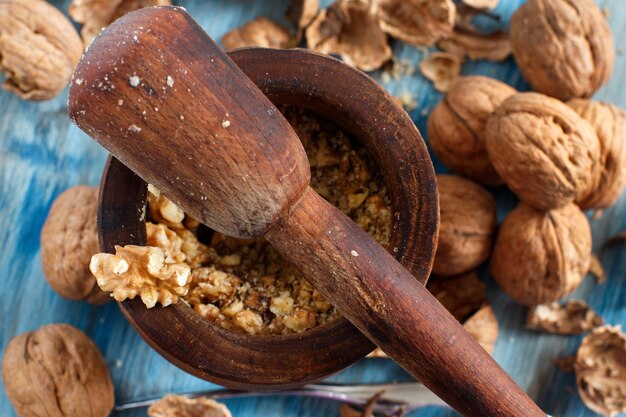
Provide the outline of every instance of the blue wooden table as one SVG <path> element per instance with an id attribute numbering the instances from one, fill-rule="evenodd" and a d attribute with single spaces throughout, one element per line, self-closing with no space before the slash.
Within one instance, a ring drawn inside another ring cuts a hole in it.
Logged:
<path id="1" fill-rule="evenodd" d="M 114 303 L 101 307 L 65 300 L 53 292 L 43 278 L 39 246 L 40 230 L 54 198 L 68 187 L 78 184 L 97 185 L 107 153 L 69 122 L 66 112 L 67 91 L 55 100 L 42 103 L 25 102 L 7 92 L 0 92 L 0 268 L 0 354 L 13 336 L 50 323 L 63 322 L 73 324 L 91 336 L 103 352 L 111 372 L 118 401 L 192 390 L 206 389 L 214 386 L 190 376 L 169 363 L 150 348 L 127 323 Z M 577 395 L 573 374 L 565 374 L 552 364 L 554 359 L 575 353 L 582 337 L 538 334 L 523 329 L 526 310 L 514 304 L 493 282 L 483 268 L 482 275 L 489 283 L 488 297 L 494 306 L 500 325 L 500 334 L 495 351 L 495 358 L 545 411 L 556 417 L 579 417 L 596 415 L 584 407 Z M 224 33 L 261 14 L 280 20 L 289 0 L 181 0 L 177 3 L 183 5 L 216 40 Z M 605 284 L 597 285 L 589 277 L 572 297 L 585 299 L 611 324 L 626 325 L 626 248 L 616 248 L 605 253 L 601 260 L 609 277 Z M 337 415 L 338 404 L 319 400 L 270 398 L 226 401 L 235 417 L 305 417 Z M 615 71 L 612 80 L 595 97 L 626 107 L 626 61 L 620 48 L 626 47 L 626 3 L 621 0 L 603 0 L 598 3 L 606 8 L 618 50 Z M 442 97 L 418 72 L 384 85 L 395 95 L 407 90 L 418 100 L 418 108 L 410 114 L 424 135 L 427 115 Z M 409 376 L 391 361 L 369 358 L 332 377 L 333 381 L 362 383 L 410 380 Z M 592 222 L 595 251 L 609 237 L 626 228 L 626 195 L 599 220 Z M 503 63 L 469 62 L 463 68 L 463 74 L 483 74 L 500 79 L 522 90 L 528 89 L 513 61 L 509 60 Z M 393 43 L 395 55 L 416 64 L 428 53 L 400 43 Z M 501 218 L 516 202 L 514 196 L 504 189 L 496 189 Z M 502 0 L 496 11 L 507 25 L 511 14 L 523 0 Z M 458 415 L 451 410 L 441 407 L 429 407 L 412 414 L 426 417 Z M 0 416 L 11 417 L 15 414 L 4 392 L 0 389 Z M 145 416 L 145 409 L 115 414 L 120 417 Z M 67 10 L 68 0 L 51 1 L 63 10 Z M 439 162 L 434 161 L 438 171 L 446 171 Z"/>

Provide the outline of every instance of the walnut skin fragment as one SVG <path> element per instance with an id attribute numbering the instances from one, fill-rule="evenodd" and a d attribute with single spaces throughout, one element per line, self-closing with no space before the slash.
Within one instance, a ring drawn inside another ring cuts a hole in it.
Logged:
<path id="1" fill-rule="evenodd" d="M 496 228 L 496 206 L 491 194 L 475 183 L 457 176 L 441 174 L 437 176 L 440 200 L 440 221 L 439 242 L 433 266 L 433 273 L 447 276 L 460 274 L 474 269 L 489 257 Z"/>
<path id="2" fill-rule="evenodd" d="M 7 395 L 19 417 L 108 417 L 114 405 L 113 385 L 105 362 L 96 345 L 81 331 L 67 324 L 53 324 L 42 327 L 38 330 L 17 336 L 10 341 L 4 353 L 2 367 L 2 377 Z"/>
<path id="3" fill-rule="evenodd" d="M 372 4 L 373 13 L 379 18 L 382 30 L 391 36 L 407 43 L 420 47 L 431 46 L 441 39 L 450 35 L 453 30 L 456 14 L 456 5 L 450 0 L 374 0 Z"/>
<path id="4" fill-rule="evenodd" d="M 626 412 L 626 337 L 621 331 L 620 326 L 605 326 L 596 329 L 584 338 L 577 352 L 575 365 L 576 379 L 579 393 L 585 405 L 593 411 L 603 415 L 612 417 Z"/>
<path id="5" fill-rule="evenodd" d="M 222 36 L 221 41 L 223 45 L 227 50 L 252 46 L 280 49 L 286 49 L 295 46 L 295 39 L 289 30 L 270 19 L 260 16 L 242 26 L 231 31 Z"/>
<path id="6" fill-rule="evenodd" d="M 429 145 L 440 160 L 450 169 L 461 175 L 486 185 L 498 185 L 503 182 L 488 158 L 485 142 L 485 133 L 487 121 L 492 112 L 507 98 L 516 93 L 515 89 L 497 80 L 481 76 L 466 76 L 458 79 L 452 86 L 443 99 L 435 108 L 429 117 L 427 125 Z"/>
<path id="7" fill-rule="evenodd" d="M 226 406 L 211 399 L 202 397 L 194 398 L 189 398 L 184 396 L 171 394 L 162 398 L 157 402 L 150 406 L 147 413 L 149 417 L 232 417 L 232 415 Z"/>
<path id="8" fill-rule="evenodd" d="M 600 147 L 598 138 L 592 126 L 569 107 L 560 101 L 538 93 L 518 93 L 508 98 L 496 109 L 487 122 L 485 141 L 489 158 L 507 186 L 526 204 L 542 210 L 548 210 L 564 206 L 583 196 L 596 181 L 599 174 Z"/>
<path id="9" fill-rule="evenodd" d="M 365 71 L 372 71 L 379 68 L 393 57 L 385 33 L 381 30 L 376 16 L 371 14 L 367 4 L 357 0 L 339 0 L 328 8 L 321 11 L 306 30 L 307 47 L 312 50 L 328 54 L 337 54 L 347 63 Z"/>
<path id="10" fill-rule="evenodd" d="M 171 5 L 171 0 L 72 0 L 68 10 L 69 15 L 77 22 L 83 24 L 81 33 L 85 47 L 90 45 L 94 38 L 107 26 L 120 17 L 133 11 L 146 7 Z"/>
<path id="11" fill-rule="evenodd" d="M 88 267 L 91 256 L 99 252 L 96 218 L 98 199 L 98 189 L 94 187 L 82 186 L 76 186 L 67 190 L 58 197 L 53 204 L 44 225 L 40 236 L 42 265 L 45 277 L 50 286 L 63 297 L 73 300 L 84 300 L 93 304 L 103 304 L 111 300 L 109 294 L 101 290 L 98 286 Z"/>
<path id="12" fill-rule="evenodd" d="M 423 76 L 433 82 L 435 89 L 442 92 L 447 92 L 459 77 L 461 71 L 462 59 L 457 55 L 445 52 L 434 52 L 420 62 L 419 67 Z"/>
<path id="13" fill-rule="evenodd" d="M 531 306 L 556 301 L 567 295 L 579 286 L 588 270 L 591 251 L 591 232 L 588 220 L 582 211 L 574 204 L 546 212 L 537 210 L 522 203 L 507 216 L 500 228 L 491 258 L 491 273 L 500 286 L 512 299 L 521 304 Z"/>
<path id="14" fill-rule="evenodd" d="M 526 328 L 549 333 L 562 334 L 579 334 L 603 325 L 603 319 L 582 300 L 570 300 L 562 304 L 557 302 L 553 303 L 534 306 L 529 310 L 526 323 Z"/>
<path id="15" fill-rule="evenodd" d="M 3 85 L 4 89 L 28 100 L 47 100 L 55 97 L 63 90 L 70 80 L 75 66 L 81 58 L 83 50 L 79 35 L 69 21 L 58 9 L 42 0 L 5 0 L 0 3 L 0 71 L 6 75 Z"/>
<path id="16" fill-rule="evenodd" d="M 516 11 L 511 19 L 510 32 L 513 54 L 524 77 L 534 90 L 563 100 L 588 97 L 608 81 L 613 70 L 614 58 L 614 48 L 612 35 L 604 15 L 593 0 L 529 0 Z"/>
<path id="17" fill-rule="evenodd" d="M 584 99 L 572 99 L 567 104 L 572 108 L 584 119 L 588 121 L 594 129 L 599 140 L 600 150 L 599 176 L 597 178 L 597 182 L 587 189 L 586 193 L 577 199 L 577 204 L 585 210 L 590 209 L 606 208 L 614 204 L 622 193 L 626 184 L 626 112 L 617 106 L 607 103 Z"/>

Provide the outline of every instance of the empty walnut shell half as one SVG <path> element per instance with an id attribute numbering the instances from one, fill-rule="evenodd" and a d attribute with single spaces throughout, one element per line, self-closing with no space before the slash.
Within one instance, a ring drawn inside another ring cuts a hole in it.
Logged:
<path id="1" fill-rule="evenodd" d="M 585 405 L 595 412 L 603 415 L 612 417 L 622 413 L 626 413 L 626 337 L 621 331 L 619 326 L 605 326 L 596 329 L 590 334 L 584 338 L 578 350 L 574 367 L 576 374 L 576 379 L 579 393 Z"/>
<path id="2" fill-rule="evenodd" d="M 489 158 L 497 171 L 508 186 L 524 203 L 542 210 L 548 210 L 564 206 L 585 194 L 594 185 L 599 174 L 600 145 L 596 134 L 591 125 L 568 106 L 553 98 L 537 93 L 518 93 L 508 98 L 496 109 L 487 122 L 485 141 Z"/>
<path id="3" fill-rule="evenodd" d="M 11 339 L 3 356 L 2 376 L 7 395 L 19 417 L 55 417 L 59 416 L 108 417 L 114 405 L 113 385 L 105 362 L 98 348 L 90 338 L 77 328 L 64 324 L 53 324 L 42 327 L 36 331 L 23 334 Z"/>
<path id="4" fill-rule="evenodd" d="M 496 206 L 491 194 L 475 183 L 457 176 L 449 175 L 437 175 L 440 200 L 440 224 L 439 241 L 432 272 L 439 275 L 456 275 L 474 269 L 489 257 L 496 228 Z"/>
<path id="5" fill-rule="evenodd" d="M 584 99 L 572 99 L 567 104 L 572 108 L 584 119 L 591 123 L 599 139 L 600 153 L 599 175 L 597 177 L 597 183 L 590 187 L 584 195 L 577 199 L 577 203 L 582 209 L 605 208 L 615 203 L 622 193 L 626 184 L 626 113 L 623 109 L 611 104 Z"/>
<path id="6" fill-rule="evenodd" d="M 102 304 L 112 300 L 108 293 L 100 290 L 93 275 L 89 272 L 89 264 L 91 257 L 99 251 L 96 217 L 98 201 L 98 191 L 96 187 L 82 186 L 75 186 L 62 193 L 54 202 L 41 232 L 41 254 L 43 270 L 47 281 L 54 290 L 64 297 L 73 300 L 85 300 L 94 304 Z"/>
<path id="7" fill-rule="evenodd" d="M 430 146 L 439 159 L 449 168 L 459 174 L 486 185 L 499 185 L 502 181 L 489 159 L 485 144 L 485 132 L 487 121 L 492 112 L 507 98 L 516 93 L 515 89 L 497 80 L 482 76 L 466 76 L 455 82 L 442 101 L 435 107 L 428 120 L 428 137 Z"/>
<path id="8" fill-rule="evenodd" d="M 614 61 L 614 49 L 612 35 L 605 17 L 593 0 L 529 0 L 516 11 L 512 18 L 510 28 L 510 38 L 515 59 L 524 77 L 536 91 L 564 100 L 579 97 L 589 97 L 601 86 L 606 83 L 612 73 Z"/>
<path id="9" fill-rule="evenodd" d="M 3 0 L 0 4 L 0 71 L 7 75 L 2 87 L 26 99 L 35 100 L 46 100 L 57 96 L 69 82 L 74 68 L 80 59 L 83 51 L 82 43 L 78 34 L 68 19 L 57 9 L 45 1 L 37 0 Z"/>
<path id="10" fill-rule="evenodd" d="M 535 209 L 524 204 L 519 204 L 505 219 L 499 231 L 491 259 L 491 273 L 500 286 L 518 303 L 530 306 L 556 301 L 568 294 L 578 287 L 588 270 L 591 252 L 591 233 L 589 223 L 583 212 L 574 204 L 546 212 Z"/>

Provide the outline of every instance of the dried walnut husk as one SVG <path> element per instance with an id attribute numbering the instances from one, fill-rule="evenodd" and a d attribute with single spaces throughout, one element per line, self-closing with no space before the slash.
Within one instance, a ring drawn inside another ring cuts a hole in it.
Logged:
<path id="1" fill-rule="evenodd" d="M 462 59 L 457 55 L 445 52 L 434 52 L 420 62 L 419 67 L 421 72 L 424 77 L 432 81 L 436 90 L 443 92 L 447 92 L 450 88 L 459 77 L 461 71 Z"/>
<path id="2" fill-rule="evenodd" d="M 491 272 L 498 284 L 518 303 L 530 306 L 556 301 L 568 294 L 578 287 L 588 270 L 591 251 L 591 233 L 589 223 L 583 212 L 574 204 L 546 212 L 535 209 L 521 203 L 505 219 L 498 234 L 491 259 Z"/>
<path id="3" fill-rule="evenodd" d="M 563 304 L 557 302 L 548 304 L 537 305 L 530 309 L 528 315 L 526 323 L 526 327 L 530 329 L 549 333 L 564 334 L 579 334 L 600 326 L 603 324 L 603 319 L 582 300 L 570 300 Z"/>
<path id="4" fill-rule="evenodd" d="M 281 49 L 285 49 L 295 46 L 295 39 L 289 30 L 270 19 L 260 16 L 242 26 L 227 33 L 220 39 L 226 49 L 233 49 L 252 46 Z"/>
<path id="5" fill-rule="evenodd" d="M 378 16 L 382 30 L 395 38 L 416 46 L 431 46 L 441 39 L 451 34 L 454 26 L 456 13 L 456 5 L 450 0 L 374 0 L 372 4 L 373 13 Z"/>
<path id="6" fill-rule="evenodd" d="M 435 257 L 433 268 L 433 273 L 441 275 L 455 275 L 474 269 L 489 257 L 496 226 L 496 205 L 491 195 L 480 186 L 470 181 L 457 176 L 449 175 L 437 175 L 440 200 L 441 219 L 440 223 L 439 242 Z"/>
<path id="7" fill-rule="evenodd" d="M 538 93 L 518 93 L 508 98 L 496 109 L 487 122 L 485 141 L 489 158 L 502 179 L 521 200 L 531 206 L 544 210 L 562 207 L 587 193 L 594 184 L 599 173 L 600 145 L 596 134 L 591 125 L 565 104 L 557 100 Z"/>
<path id="8" fill-rule="evenodd" d="M 507 98 L 517 92 L 513 88 L 497 80 L 481 76 L 467 76 L 459 79 L 452 87 L 441 102 L 435 108 L 429 117 L 427 126 L 429 143 L 436 155 L 446 166 L 459 174 L 486 185 L 497 185 L 503 182 L 488 158 L 485 142 L 485 132 L 487 121 L 492 112 Z"/>
<path id="9" fill-rule="evenodd" d="M 107 417 L 114 406 L 113 387 L 106 364 L 96 345 L 81 331 L 69 325 L 63 324 L 53 324 L 42 327 L 36 331 L 23 334 L 11 339 L 3 356 L 2 375 L 7 395 L 19 417 Z"/>
<path id="10" fill-rule="evenodd" d="M 58 197 L 53 204 L 41 232 L 41 256 L 43 269 L 46 280 L 55 291 L 64 297 L 74 300 L 85 300 L 94 304 L 102 304 L 111 300 L 110 295 L 99 288 L 94 277 L 90 272 L 88 266 L 91 256 L 99 251 L 96 221 L 98 188 L 85 186 L 76 186 L 67 190 Z"/>
<path id="11" fill-rule="evenodd" d="M 147 413 L 149 417 L 232 417 L 232 415 L 226 406 L 211 399 L 202 397 L 194 398 L 189 398 L 184 396 L 171 394 L 162 398 L 157 402 L 150 406 Z"/>
<path id="12" fill-rule="evenodd" d="M 307 47 L 312 50 L 328 54 L 338 54 L 347 63 L 365 71 L 371 71 L 379 68 L 392 58 L 392 51 L 388 44 L 387 36 L 381 30 L 376 16 L 371 14 L 367 3 L 359 0 L 339 0 L 328 8 L 321 11 L 306 30 Z"/>
<path id="13" fill-rule="evenodd" d="M 588 121 L 594 129 L 599 140 L 600 148 L 599 174 L 597 178 L 597 183 L 589 188 L 586 193 L 576 201 L 582 209 L 605 208 L 615 203 L 620 196 L 626 184 L 626 112 L 614 105 L 597 101 L 582 99 L 572 99 L 567 104 L 572 108 L 584 119 Z"/>
<path id="14" fill-rule="evenodd" d="M 589 97 L 609 79 L 613 68 L 614 58 L 613 41 L 609 26 L 603 14 L 593 0 L 529 0 L 516 11 L 511 20 L 510 33 L 513 52 L 517 63 L 524 77 L 536 91 L 564 100 L 579 97 Z"/>
<path id="15" fill-rule="evenodd" d="M 69 21 L 58 9 L 42 0 L 5 0 L 0 3 L 0 71 L 5 73 L 6 77 L 3 88 L 16 94 L 23 98 L 33 100 L 46 100 L 57 96 L 65 87 L 71 78 L 74 67 L 79 61 L 83 51 L 83 47 L 77 32 Z"/>
<path id="16" fill-rule="evenodd" d="M 77 22 L 83 24 L 81 32 L 85 46 L 88 46 L 99 33 L 103 29 L 120 17 L 131 12 L 145 7 L 156 6 L 171 5 L 171 0 L 72 0 L 68 10 L 69 15 Z"/>
<path id="17" fill-rule="evenodd" d="M 605 326 L 597 329 L 583 339 L 576 356 L 575 368 L 578 391 L 585 405 L 593 411 L 606 416 L 615 416 L 626 411 L 626 337 L 621 331 L 619 326 Z"/>

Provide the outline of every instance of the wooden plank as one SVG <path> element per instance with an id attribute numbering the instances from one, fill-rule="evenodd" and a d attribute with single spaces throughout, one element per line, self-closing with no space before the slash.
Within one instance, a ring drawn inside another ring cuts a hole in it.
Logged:
<path id="1" fill-rule="evenodd" d="M 114 304 L 100 307 L 64 300 L 54 293 L 43 280 L 39 248 L 39 232 L 53 199 L 66 188 L 76 184 L 98 184 L 105 156 L 104 151 L 70 123 L 66 116 L 66 92 L 56 99 L 45 103 L 29 103 L 5 92 L 0 92 L 0 240 L 4 244 L 0 256 L 0 293 L 4 296 L 0 308 L 0 354 L 14 335 L 54 322 L 70 323 L 86 331 L 97 343 L 109 364 L 119 401 L 167 393 L 205 389 L 212 385 L 188 375 L 167 362 L 147 346 L 128 324 Z M 553 359 L 575 353 L 581 337 L 543 335 L 522 330 L 526 310 L 514 304 L 488 277 L 484 269 L 481 274 L 490 282 L 488 297 L 494 305 L 501 331 L 494 356 L 548 413 L 554 416 L 587 417 L 596 415 L 583 406 L 576 393 L 573 375 L 560 372 L 552 363 Z M 214 38 L 260 14 L 280 19 L 288 0 L 182 0 L 180 1 Z M 623 249 L 617 248 L 607 252 L 602 260 L 608 275 L 608 282 L 598 287 L 589 277 L 572 297 L 587 299 L 610 323 L 626 325 L 626 259 Z M 272 398 L 227 401 L 235 417 L 269 416 L 304 417 L 337 415 L 337 404 L 328 401 Z M 603 0 L 597 2 L 609 11 L 609 18 L 618 50 L 613 78 L 595 97 L 626 107 L 626 62 L 621 48 L 626 48 L 626 3 L 619 0 Z M 410 114 L 424 135 L 427 116 L 442 96 L 417 72 L 385 85 L 395 95 L 407 90 L 418 99 L 418 108 Z M 330 378 L 338 382 L 383 382 L 409 379 L 407 374 L 390 361 L 370 358 Z M 495 77 L 523 90 L 528 89 L 512 59 L 503 63 L 467 62 L 463 74 L 483 74 Z M 626 196 L 616 206 L 606 211 L 600 220 L 592 222 L 595 250 L 610 236 L 626 228 Z M 416 64 L 428 53 L 400 43 L 394 43 L 394 54 Z M 500 219 L 516 203 L 513 195 L 502 188 L 495 191 L 500 207 Z M 511 14 L 524 0 L 502 0 L 496 11 L 507 23 Z M 426 417 L 458 415 L 450 410 L 433 407 L 418 413 Z M 15 414 L 2 389 L 0 395 L 0 415 L 13 417 Z M 115 414 L 121 417 L 145 416 L 145 409 Z M 69 0 L 51 1 L 66 11 Z M 444 170 L 439 161 L 434 161 L 439 172 Z"/>

